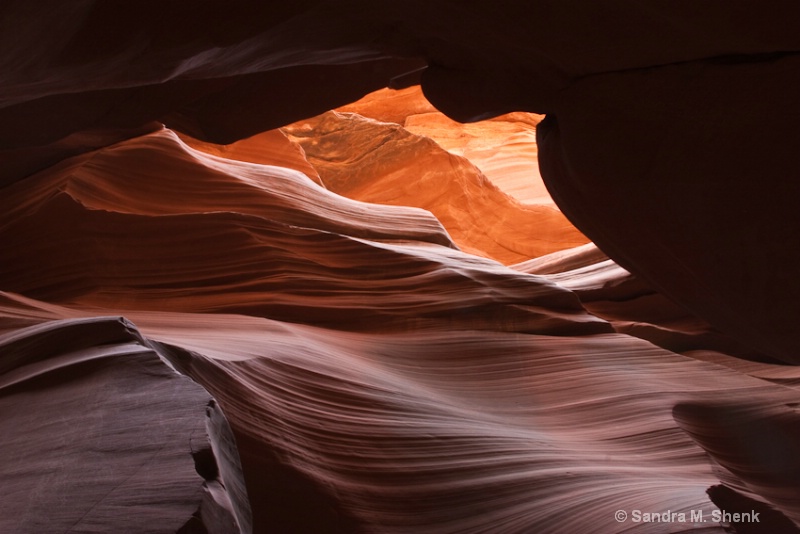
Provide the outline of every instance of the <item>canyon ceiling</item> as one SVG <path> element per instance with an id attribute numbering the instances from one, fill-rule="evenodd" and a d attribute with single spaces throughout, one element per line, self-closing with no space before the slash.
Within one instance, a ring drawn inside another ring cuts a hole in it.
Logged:
<path id="1" fill-rule="evenodd" d="M 796 532 L 800 523 L 800 369 L 800 277 L 800 3 L 789 1 L 387 1 L 73 0 L 5 1 L 0 6 L 0 306 L 0 532 L 350 533 Z M 634 512 L 686 514 L 693 521 L 640 521 Z M 759 522 L 711 520 L 716 510 L 758 514 Z"/>

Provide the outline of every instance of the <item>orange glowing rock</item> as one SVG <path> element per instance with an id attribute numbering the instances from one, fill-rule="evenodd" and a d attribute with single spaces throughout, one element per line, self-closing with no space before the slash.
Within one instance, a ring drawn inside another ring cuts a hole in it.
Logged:
<path id="1" fill-rule="evenodd" d="M 453 154 L 464 157 L 472 163 L 499 189 L 523 203 L 532 204 L 554 205 L 539 175 L 535 128 L 544 116 L 532 113 L 514 112 L 476 123 L 461 123 L 454 121 L 435 109 L 425 98 L 418 85 L 398 91 L 383 89 L 370 94 L 355 103 L 337 109 L 341 112 L 352 112 L 384 122 L 395 122 L 412 133 L 433 139 L 441 147 Z"/>
<path id="2" fill-rule="evenodd" d="M 221 145 L 196 139 L 186 134 L 175 132 L 184 143 L 197 150 L 226 159 L 280 167 L 300 171 L 316 183 L 321 184 L 321 180 L 316 170 L 308 163 L 302 150 L 297 144 L 292 142 L 278 130 L 270 130 L 227 145 Z"/>
<path id="3" fill-rule="evenodd" d="M 692 525 L 620 523 L 615 511 L 710 515 L 717 505 L 732 513 L 759 510 L 765 523 L 730 526 L 737 531 L 796 532 L 800 523 L 797 392 L 798 364 L 800 133 L 796 97 L 800 92 L 800 4 L 796 0 L 675 2 L 617 0 L 573 3 L 522 0 L 217 2 L 91 0 L 37 3 L 11 0 L 0 3 L 0 447 L 0 532 L 149 532 L 477 534 L 648 531 L 675 531 Z M 535 162 L 559 206 L 614 262 L 577 231 L 543 194 Z M 414 87 L 364 96 L 377 88 L 420 83 L 429 104 Z"/>
<path id="4" fill-rule="evenodd" d="M 506 263 L 515 263 L 555 251 L 583 244 L 587 241 L 550 202 L 524 204 L 504 193 L 469 160 L 444 149 L 430 137 L 415 134 L 395 123 L 380 122 L 350 113 L 331 112 L 316 118 L 299 122 L 281 129 L 303 147 L 308 160 L 320 174 L 323 182 L 328 189 L 344 196 L 368 202 L 421 207 L 433 213 L 462 249 Z M 532 180 L 536 178 L 535 161 L 523 152 L 520 166 L 528 170 L 527 177 Z M 503 168 L 494 168 L 495 173 L 502 174 Z M 492 150 L 501 152 L 501 145 Z M 484 156 L 491 150 L 485 147 Z"/>
<path id="5" fill-rule="evenodd" d="M 511 264 L 585 243 L 587 239 L 568 222 L 551 200 L 539 176 L 536 157 L 535 128 L 541 116 L 527 113 L 513 113 L 476 124 L 460 124 L 435 111 L 416 86 L 400 91 L 380 90 L 323 118 L 304 120 L 277 130 L 272 130 L 229 145 L 217 145 L 180 134 L 189 145 L 204 152 L 226 158 L 299 170 L 331 191 L 349 198 L 372 203 L 421 207 L 433 213 L 463 250 Z"/>

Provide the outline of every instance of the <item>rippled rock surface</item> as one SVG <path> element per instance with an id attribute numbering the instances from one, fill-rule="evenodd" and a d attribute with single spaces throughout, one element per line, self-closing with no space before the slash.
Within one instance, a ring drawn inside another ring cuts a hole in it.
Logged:
<path id="1" fill-rule="evenodd" d="M 270 2 L 26 2 L 10 0 L 0 6 L 0 457 L 0 530 L 12 532 L 249 533 L 373 533 L 796 532 L 800 520 L 797 417 L 798 227 L 798 4 L 785 0 L 746 4 L 615 0 L 580 4 L 544 1 Z M 716 521 L 720 510 L 752 520 Z M 640 521 L 665 514 L 690 521 Z"/>
<path id="2" fill-rule="evenodd" d="M 750 425 L 767 425 L 770 446 L 791 450 L 796 444 L 771 414 L 791 412 L 795 397 L 793 368 L 736 358 L 738 345 L 667 302 L 589 244 L 508 266 L 461 251 L 438 220 L 422 209 L 364 203 L 335 195 L 317 183 L 313 158 L 285 167 L 253 162 L 243 149 L 227 148 L 230 159 L 208 154 L 220 149 L 193 141 L 194 149 L 167 129 L 68 160 L 6 190 L 1 241 L 14 260 L 3 264 L 3 323 L 11 351 L 4 350 L 7 435 L 16 456 L 5 464 L 21 488 L 45 487 L 69 498 L 64 522 L 79 521 L 83 504 L 100 501 L 82 521 L 112 524 L 123 512 L 131 531 L 146 530 L 142 517 L 168 517 L 158 532 L 175 532 L 186 523 L 221 514 L 239 529 L 253 532 L 509 532 L 616 531 L 615 509 L 713 513 L 707 489 L 722 482 L 792 518 L 791 477 L 775 478 L 772 461 L 726 448 L 751 433 L 739 424 L 719 429 L 715 410 L 733 410 Z M 233 431 L 224 435 L 211 432 L 205 405 L 217 402 Z M 106 475 L 88 485 L 100 494 L 104 483 L 114 488 L 109 497 L 75 493 L 67 486 L 84 483 L 100 467 Z M 19 345 L 39 330 L 64 332 L 38 353 L 34 342 Z M 56 514 L 18 525 L 58 528 L 61 514 Z M 204 494 L 228 504 L 202 515 Z M 136 483 L 131 470 L 166 482 Z M 120 314 L 133 321 L 97 319 L 98 315 Z M 275 133 L 269 138 L 290 147 L 290 140 Z M 39 495 L 21 499 L 49 507 Z M 660 530 L 639 522 L 642 532 Z"/>

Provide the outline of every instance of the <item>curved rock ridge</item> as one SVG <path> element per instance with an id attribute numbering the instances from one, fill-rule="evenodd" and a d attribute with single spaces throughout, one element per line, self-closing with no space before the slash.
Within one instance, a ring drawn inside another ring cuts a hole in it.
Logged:
<path id="1" fill-rule="evenodd" d="M 332 194 L 317 186 L 306 176 L 294 170 L 275 166 L 249 165 L 245 162 L 218 158 L 190 148 L 173 131 L 163 130 L 65 161 L 19 184 L 4 189 L 3 209 L 7 210 L 4 225 L 41 210 L 41 206 L 61 193 L 90 210 L 149 216 L 227 213 L 262 216 L 296 227 L 317 227 L 321 230 L 367 238 L 421 241 L 454 246 L 441 225 L 427 213 L 412 208 L 398 207 L 379 208 L 382 217 L 370 216 L 370 206 Z"/>
<path id="2" fill-rule="evenodd" d="M 554 205 L 538 173 L 537 148 L 534 128 L 543 119 L 542 115 L 521 112 L 505 114 L 488 120 L 465 124 L 450 119 L 433 107 L 425 98 L 418 85 L 400 90 L 382 89 L 366 96 L 357 102 L 338 108 L 337 112 L 349 112 L 384 122 L 393 122 L 402 126 L 411 133 L 431 138 L 440 146 L 449 152 L 465 158 L 475 165 L 491 182 L 508 195 L 525 204 Z"/>
<path id="3" fill-rule="evenodd" d="M 797 376 L 790 369 L 731 357 L 736 344 L 691 329 L 693 319 L 666 306 L 652 291 L 589 244 L 510 267 L 457 250 L 436 220 L 420 209 L 379 206 L 341 199 L 296 170 L 219 158 L 192 149 L 166 130 L 73 159 L 7 189 L 8 218 L 0 229 L 3 248 L 14 254 L 1 273 L 5 285 L 47 303 L 5 293 L 2 309 L 4 336 L 15 336 L 45 319 L 66 319 L 69 323 L 101 312 L 129 316 L 148 339 L 142 342 L 212 392 L 230 422 L 234 438 L 209 438 L 219 459 L 237 450 L 253 512 L 253 532 L 507 532 L 620 531 L 663 532 L 663 525 L 614 521 L 615 509 L 713 513 L 706 489 L 720 483 L 796 519 L 792 477 L 778 478 L 775 465 L 757 453 L 748 455 L 715 441 L 730 432 L 703 414 L 724 399 L 734 412 L 746 411 L 748 428 L 770 425 L 771 413 L 783 413 L 796 397 Z M 107 343 L 90 319 L 90 340 L 70 352 L 79 362 L 105 352 Z M 770 430 L 770 446 L 792 451 L 794 438 Z M 409 235 L 401 224 L 428 223 L 429 232 Z M 214 474 L 203 453 L 195 456 L 195 471 Z M 60 369 L 59 355 L 43 354 L 41 366 Z M 193 521 L 213 524 L 216 512 L 200 512 Z M 224 503 L 224 495 L 209 483 L 209 494 Z M 227 498 L 244 503 L 243 486 Z M 670 350 L 630 337 L 627 332 L 652 340 Z M 42 473 L 36 468 L 24 481 L 33 484 Z M 111 512 L 97 523 L 114 521 Z"/>
<path id="4" fill-rule="evenodd" d="M 405 123 L 405 128 L 412 133 L 432 138 L 443 148 L 472 162 L 499 189 L 526 205 L 542 205 L 555 206 L 539 175 L 535 127 L 543 119 L 542 115 L 521 112 L 504 114 L 485 121 L 465 124 L 454 121 L 439 112 L 410 116 Z"/>
<path id="5" fill-rule="evenodd" d="M 800 287 L 794 274 L 800 267 L 800 249 L 794 246 L 800 236 L 795 204 L 800 195 L 800 169 L 794 147 L 800 145 L 797 123 L 800 113 L 790 95 L 800 90 L 800 55 L 788 54 L 769 58 L 695 62 L 650 69 L 588 77 L 561 93 L 563 111 L 547 118 L 537 127 L 543 177 L 563 212 L 618 263 L 723 332 L 758 351 L 785 362 L 799 363 L 796 333 Z M 704 128 L 687 128 L 686 116 L 694 123 Z M 730 87 L 748 88 L 730 92 Z"/>
<path id="6" fill-rule="evenodd" d="M 713 429 L 725 419 L 705 418 L 700 408 L 725 398 L 733 407 L 745 398 L 753 424 L 760 424 L 759 414 L 785 410 L 797 392 L 721 366 L 680 356 L 623 334 L 560 336 L 439 329 L 406 333 L 354 333 L 243 316 L 142 311 L 128 311 L 140 330 L 176 367 L 208 388 L 221 404 L 236 436 L 253 510 L 254 532 L 427 532 L 435 533 L 580 532 L 665 532 L 663 524 L 615 522 L 614 510 L 686 513 L 702 510 L 708 519 L 715 509 L 705 491 L 720 480 L 794 517 L 798 508 L 789 497 L 795 480 L 788 472 L 778 481 L 770 470 L 782 462 L 735 448 L 748 440 L 707 442 L 703 428 Z M 79 319 L 97 312 L 91 309 L 62 307 L 4 293 L 1 312 L 9 321 L 60 317 L 65 323 L 102 325 L 99 321 Z M 769 447 L 792 451 L 793 439 L 771 431 Z M 714 466 L 681 428 L 686 428 L 722 465 Z M 725 529 L 709 520 L 702 531 L 723 533 Z M 731 421 L 730 430 L 750 435 Z M 83 343 L 87 351 L 98 337 Z M 673 405 L 679 425 L 672 420 Z M 309 504 L 319 513 L 308 514 Z"/>
<path id="7" fill-rule="evenodd" d="M 456 250 L 434 218 L 422 211 L 340 200 L 301 173 L 266 165 L 225 160 L 191 149 L 166 129 L 70 161 L 7 189 L 10 217 L 0 231 L 4 248 L 15 255 L 1 275 L 5 285 L 50 303 L 6 293 L 1 307 L 7 337 L 46 319 L 91 326 L 89 341 L 69 352 L 83 361 L 108 344 L 85 319 L 102 313 L 124 314 L 138 325 L 147 346 L 205 387 L 219 403 L 232 427 L 234 439 L 209 438 L 219 459 L 236 449 L 253 511 L 253 532 L 507 532 L 620 531 L 663 532 L 663 525 L 615 521 L 614 510 L 711 514 L 715 509 L 705 490 L 719 482 L 794 519 L 797 510 L 790 498 L 791 478 L 775 479 L 773 465 L 759 455 L 727 458 L 738 453 L 702 436 L 725 435 L 701 411 L 724 399 L 757 426 L 795 400 L 796 376 L 764 363 L 732 364 L 707 337 L 691 335 L 680 321 L 661 344 L 679 351 L 681 335 L 691 340 L 689 358 L 627 335 L 620 319 L 663 330 L 663 303 L 627 304 L 653 292 L 589 244 L 510 267 Z M 432 231 L 415 239 L 396 226 L 399 213 L 411 224 L 427 220 Z M 620 311 L 606 322 L 585 310 L 616 302 Z M 773 445 L 791 450 L 792 438 L 769 432 Z M 43 366 L 58 367 L 58 355 L 43 354 Z M 200 460 L 201 473 L 215 472 Z M 242 502 L 244 487 L 233 493 Z"/>
<path id="8" fill-rule="evenodd" d="M 269 130 L 226 146 L 202 141 L 178 131 L 174 131 L 184 143 L 197 150 L 226 159 L 292 169 L 303 173 L 313 181 L 323 186 L 318 173 L 307 160 L 301 147 L 290 140 L 278 130 Z"/>
<path id="9" fill-rule="evenodd" d="M 714 351 L 720 354 L 748 360 L 775 363 L 779 361 L 767 354 L 760 352 L 732 337 L 722 333 L 703 320 L 687 311 L 612 261 L 592 243 L 572 249 L 558 252 L 511 266 L 517 270 L 542 276 L 548 280 L 572 291 L 579 297 L 583 306 L 594 315 L 609 321 L 616 331 L 644 339 L 670 351 L 686 354 L 696 351 Z"/>
<path id="10" fill-rule="evenodd" d="M 241 313 L 348 329 L 411 328 L 440 323 L 466 328 L 495 329 L 506 331 L 609 331 L 609 325 L 586 313 L 572 293 L 542 279 L 457 251 L 440 224 L 429 213 L 413 208 L 374 205 L 345 199 L 323 189 L 302 174 L 282 168 L 219 159 L 191 149 L 169 131 L 162 131 L 76 158 L 10 188 L 1 201 L 8 219 L 0 229 L 0 246 L 12 252 L 14 260 L 0 267 L 6 289 L 49 301 L 81 303 L 110 308 Z M 545 311 L 550 308 L 559 310 L 558 317 Z"/>
<path id="11" fill-rule="evenodd" d="M 0 320 L 7 331 L 0 334 L 0 445 L 3 451 L 0 472 L 4 482 L 0 502 L 0 528 L 4 532 L 107 531 L 111 528 L 127 532 L 178 532 L 188 528 L 223 534 L 252 532 L 250 507 L 238 458 L 229 425 L 206 390 L 175 372 L 129 322 L 120 317 L 94 317 L 47 321 L 24 314 L 27 327 L 9 329 L 7 307 L 17 303 L 3 295 L 4 312 Z"/>
<path id="12" fill-rule="evenodd" d="M 0 5 L 0 459 L 0 531 L 339 533 L 726 532 L 769 534 L 799 530 L 797 396 L 799 377 L 797 331 L 800 263 L 799 175 L 800 3 L 794 0 L 731 3 L 724 0 L 611 0 L 577 3 L 560 0 L 255 1 L 4 0 Z M 483 151 L 481 129 L 528 152 L 534 126 L 543 179 L 564 215 L 548 205 L 522 206 L 500 192 L 517 190 L 519 160 Z M 634 513 L 712 513 L 718 507 L 730 512 L 765 511 L 764 523 L 636 523 Z M 419 100 L 414 88 L 389 95 L 413 110 L 361 101 L 314 120 L 379 88 L 417 85 L 437 109 L 455 121 L 498 120 L 456 128 Z M 432 196 L 406 175 L 414 157 L 416 178 L 432 174 Z M 426 196 L 422 209 L 387 205 L 400 198 Z M 328 140 L 297 124 L 331 124 Z M 544 121 L 517 130 L 530 116 L 517 112 L 546 113 Z M 292 123 L 291 132 L 305 149 L 276 129 Z M 351 188 L 357 201 L 336 194 Z"/>
<path id="13" fill-rule="evenodd" d="M 800 500 L 797 493 L 796 481 L 800 468 L 798 464 L 796 452 L 800 446 L 800 434 L 797 429 L 798 423 L 797 402 L 769 407 L 743 403 L 713 402 L 678 404 L 674 410 L 674 416 L 679 425 L 700 444 L 718 464 L 728 470 L 741 480 L 740 484 L 730 484 L 746 495 L 758 495 L 781 511 L 796 524 L 800 524 Z"/>
<path id="14" fill-rule="evenodd" d="M 353 113 L 382 122 L 389 122 L 404 126 L 408 119 L 418 115 L 426 115 L 430 113 L 437 113 L 438 111 L 424 96 L 418 84 L 400 89 L 394 89 L 384 88 L 367 95 L 354 102 L 339 107 L 335 111 L 343 113 Z"/>
<path id="15" fill-rule="evenodd" d="M 363 0 L 299 2 L 273 7 L 246 0 L 221 8 L 216 2 L 160 4 L 149 0 L 135 8 L 122 0 L 77 2 L 50 6 L 45 17 L 20 0 L 0 5 L 3 79 L 0 83 L 0 181 L 9 184 L 66 157 L 148 131 L 159 120 L 206 141 L 229 143 L 352 101 L 375 89 L 419 82 L 428 100 L 453 119 L 469 121 L 518 110 L 548 114 L 542 160 L 560 206 L 578 226 L 619 263 L 718 328 L 776 358 L 795 363 L 794 325 L 798 286 L 791 275 L 771 272 L 780 264 L 787 274 L 797 271 L 796 181 L 784 177 L 796 175 L 796 107 L 790 95 L 797 93 L 800 7 L 792 0 L 777 0 L 733 6 L 721 1 L 638 2 L 617 0 L 580 6 L 550 0 L 485 2 L 465 1 L 378 3 Z M 658 254 L 647 248 L 652 242 L 666 243 Z M 753 224 L 749 213 L 767 214 Z M 730 251 L 717 257 L 709 250 Z"/>
<path id="16" fill-rule="evenodd" d="M 469 160 L 446 151 L 429 137 L 414 134 L 395 123 L 384 123 L 348 113 L 331 112 L 281 129 L 303 147 L 307 159 L 319 173 L 327 188 L 349 198 L 386 205 L 411 205 L 424 208 L 434 214 L 462 249 L 506 263 L 514 263 L 554 251 L 583 244 L 586 240 L 553 205 L 523 205 L 500 190 Z"/>

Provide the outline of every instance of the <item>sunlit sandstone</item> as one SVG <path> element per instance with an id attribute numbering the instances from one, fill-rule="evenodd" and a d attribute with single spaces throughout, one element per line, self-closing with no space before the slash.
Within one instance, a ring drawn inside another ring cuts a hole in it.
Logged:
<path id="1" fill-rule="evenodd" d="M 0 532 L 409 533 L 728 532 L 773 534 L 798 531 L 798 316 L 800 256 L 797 209 L 800 6 L 789 0 L 732 4 L 723 0 L 567 2 L 535 1 L 274 2 L 94 1 L 35 3 L 12 0 L 0 4 L 0 477 Z M 534 160 L 559 210 L 542 197 Z"/>

